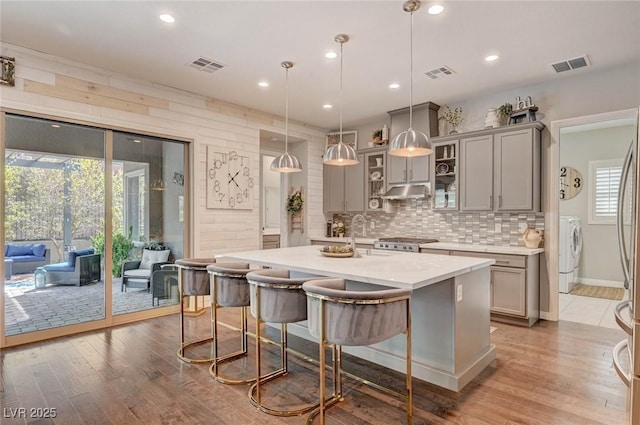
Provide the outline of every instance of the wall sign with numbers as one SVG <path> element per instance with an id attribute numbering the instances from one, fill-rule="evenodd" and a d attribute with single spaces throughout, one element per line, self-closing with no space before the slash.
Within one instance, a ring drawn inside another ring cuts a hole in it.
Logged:
<path id="1" fill-rule="evenodd" d="M 207 185 L 206 192 L 207 194 L 206 203 L 207 208 L 216 209 L 247 209 L 251 210 L 253 207 L 252 196 L 254 181 L 251 172 L 251 162 L 249 156 L 244 156 L 233 150 L 225 152 L 208 145 L 207 150 Z"/>
<path id="2" fill-rule="evenodd" d="M 560 181 L 559 196 L 561 200 L 567 200 L 573 198 L 581 191 L 584 184 L 583 177 L 579 171 L 571 167 L 561 166 L 560 169 Z"/>

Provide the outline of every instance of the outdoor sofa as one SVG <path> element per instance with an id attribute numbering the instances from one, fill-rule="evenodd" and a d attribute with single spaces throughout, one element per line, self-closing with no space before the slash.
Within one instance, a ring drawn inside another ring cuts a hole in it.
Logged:
<path id="1" fill-rule="evenodd" d="M 5 250 L 4 252 L 5 260 L 12 260 L 12 274 L 29 273 L 33 273 L 36 268 L 49 264 L 50 258 L 50 250 L 43 244 L 5 244 Z"/>
<path id="2" fill-rule="evenodd" d="M 46 284 L 66 285 L 72 285 L 81 286 L 101 279 L 101 255 L 96 253 L 93 248 L 88 248 L 83 250 L 69 251 L 67 262 L 52 264 L 42 267 L 46 271 L 45 280 Z"/>

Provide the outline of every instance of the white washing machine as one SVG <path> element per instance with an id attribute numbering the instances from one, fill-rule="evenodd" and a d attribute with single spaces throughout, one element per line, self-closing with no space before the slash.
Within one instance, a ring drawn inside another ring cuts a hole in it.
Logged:
<path id="1" fill-rule="evenodd" d="M 577 276 L 577 270 L 579 266 L 580 258 L 582 247 L 582 234 L 580 218 L 573 216 L 560 216 L 559 237 L 559 291 L 563 293 L 568 293 L 573 289 Z"/>

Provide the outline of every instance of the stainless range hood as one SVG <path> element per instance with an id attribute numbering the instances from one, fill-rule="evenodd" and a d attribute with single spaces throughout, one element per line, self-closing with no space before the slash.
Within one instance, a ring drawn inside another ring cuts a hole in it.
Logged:
<path id="1" fill-rule="evenodd" d="M 394 186 L 390 188 L 385 194 L 380 197 L 383 199 L 393 200 L 414 199 L 424 199 L 430 197 L 430 186 L 427 184 L 410 184 L 408 185 L 404 185 Z"/>

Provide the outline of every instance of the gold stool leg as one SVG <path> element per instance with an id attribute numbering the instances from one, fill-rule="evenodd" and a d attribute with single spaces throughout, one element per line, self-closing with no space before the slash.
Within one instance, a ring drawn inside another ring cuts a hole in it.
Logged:
<path id="1" fill-rule="evenodd" d="M 180 314 L 181 326 L 180 330 L 181 342 L 179 350 L 177 352 L 177 357 L 184 362 L 197 364 L 198 363 L 206 363 L 214 360 L 214 356 L 199 359 L 187 357 L 185 354 L 185 348 L 199 345 L 213 341 L 213 334 L 206 338 L 187 343 L 185 341 L 184 318 L 184 287 L 183 283 L 184 281 L 183 274 L 185 270 L 182 266 L 179 271 L 180 307 Z"/>

